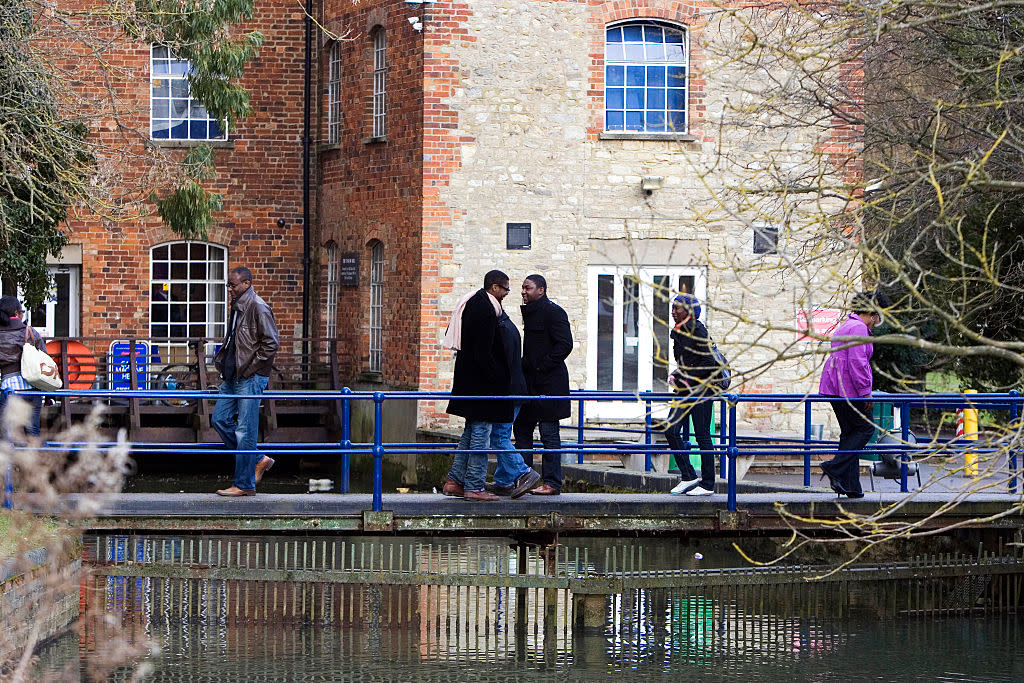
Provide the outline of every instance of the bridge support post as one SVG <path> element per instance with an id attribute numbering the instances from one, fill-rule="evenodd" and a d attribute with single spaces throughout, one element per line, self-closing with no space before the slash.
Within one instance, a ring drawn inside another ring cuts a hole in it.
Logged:
<path id="1" fill-rule="evenodd" d="M 573 627 L 575 631 L 586 633 L 601 633 L 605 627 L 607 595 L 602 594 L 589 594 L 573 593 Z"/>
<path id="2" fill-rule="evenodd" d="M 516 596 L 515 635 L 517 645 L 517 652 L 520 646 L 525 647 L 527 633 L 528 611 L 528 589 L 524 587 L 516 587 Z M 519 542 L 517 548 L 517 573 L 521 575 L 527 574 L 528 553 L 526 543 Z"/>

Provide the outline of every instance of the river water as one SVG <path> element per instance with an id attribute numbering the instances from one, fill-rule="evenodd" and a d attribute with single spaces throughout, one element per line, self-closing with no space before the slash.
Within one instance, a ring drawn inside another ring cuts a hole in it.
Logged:
<path id="1" fill-rule="evenodd" d="M 644 589 L 603 597 L 604 626 L 585 632 L 573 627 L 567 590 L 545 602 L 542 589 L 485 586 L 336 584 L 331 583 L 107 576 L 94 575 L 81 582 L 83 612 L 74 630 L 41 648 L 34 678 L 68 680 L 129 680 L 145 666 L 145 681 L 589 681 L 597 679 L 659 681 L 1024 681 L 1024 618 L 1011 614 L 937 616 L 899 608 L 905 601 L 889 589 L 844 595 L 841 613 L 821 590 L 797 587 L 764 592 L 726 588 Z M 730 565 L 727 545 L 664 539 L 645 541 L 647 566 Z M 504 539 L 464 540 L 464 557 L 503 547 Z M 612 541 L 587 541 L 599 570 Z M 86 538 L 87 564 L 91 547 L 116 547 Z"/>

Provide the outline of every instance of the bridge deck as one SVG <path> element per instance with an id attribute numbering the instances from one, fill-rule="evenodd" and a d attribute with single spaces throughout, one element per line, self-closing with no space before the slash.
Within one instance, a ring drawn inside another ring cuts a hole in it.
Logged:
<path id="1" fill-rule="evenodd" d="M 261 494 L 253 498 L 227 499 L 211 494 L 111 494 L 95 497 L 100 506 L 84 526 L 93 530 L 197 532 L 208 531 L 259 532 L 263 531 L 424 534 L 563 534 L 578 535 L 612 533 L 650 535 L 660 533 L 770 531 L 789 529 L 791 524 L 807 529 L 823 528 L 847 511 L 863 515 L 873 514 L 898 502 L 903 504 L 891 512 L 890 521 L 918 522 L 928 529 L 962 522 L 978 527 L 1019 527 L 1024 525 L 1020 494 L 978 493 L 967 495 L 954 507 L 932 518 L 954 498 L 952 493 L 919 492 L 910 496 L 896 492 L 868 492 L 862 500 L 837 499 L 835 494 L 810 490 L 799 492 L 752 493 L 739 496 L 737 513 L 728 513 L 724 493 L 705 498 L 654 494 L 569 493 L 556 497 L 532 497 L 488 503 L 469 502 L 436 494 L 386 494 L 382 512 L 372 512 L 371 494 Z M 777 502 L 801 520 L 786 520 L 778 513 Z M 16 496 L 17 507 L 34 507 L 32 498 Z M 80 496 L 70 495 L 63 502 L 74 507 Z"/>

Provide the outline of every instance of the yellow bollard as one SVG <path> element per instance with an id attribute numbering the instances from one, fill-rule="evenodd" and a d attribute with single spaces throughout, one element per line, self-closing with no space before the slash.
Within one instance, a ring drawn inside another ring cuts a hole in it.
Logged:
<path id="1" fill-rule="evenodd" d="M 964 430 L 964 439 L 974 441 L 978 441 L 978 410 L 975 408 L 966 408 L 963 410 Z M 965 454 L 965 475 L 974 477 L 978 476 L 979 471 L 978 464 L 978 457 L 976 452 L 967 451 Z M 977 390 L 965 390 L 964 393 L 969 394 L 977 393 Z"/>

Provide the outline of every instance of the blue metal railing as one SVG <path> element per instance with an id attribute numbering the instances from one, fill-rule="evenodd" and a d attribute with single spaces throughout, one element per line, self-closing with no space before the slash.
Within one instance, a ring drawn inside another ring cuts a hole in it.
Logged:
<path id="1" fill-rule="evenodd" d="M 804 486 L 810 486 L 812 455 L 836 455 L 836 442 L 812 439 L 812 411 L 814 404 L 834 401 L 833 397 L 787 394 L 729 394 L 701 400 L 716 402 L 719 416 L 718 443 L 712 454 L 720 457 L 720 471 L 728 486 L 728 510 L 736 511 L 737 460 L 739 456 L 779 455 L 791 452 L 803 456 Z M 266 444 L 257 451 L 264 454 L 323 454 L 337 449 L 339 456 L 339 492 L 348 493 L 350 455 L 371 454 L 373 461 L 373 510 L 382 510 L 383 458 L 386 454 L 433 454 L 450 452 L 453 444 L 383 442 L 383 405 L 389 400 L 445 400 L 451 397 L 447 392 L 381 392 L 355 391 L 345 388 L 340 391 L 267 391 L 261 399 L 341 401 L 341 438 L 337 445 L 318 443 Z M 670 452 L 666 445 L 654 444 L 653 404 L 680 400 L 676 394 L 651 392 L 575 391 L 567 397 L 577 402 L 577 441 L 561 451 L 576 451 L 577 463 L 583 463 L 585 453 L 598 454 L 645 453 L 645 470 L 652 471 L 652 454 Z M 910 444 L 909 415 L 911 408 L 949 409 L 970 408 L 1009 411 L 1009 424 L 1018 430 L 1022 397 L 1015 391 L 1003 394 L 886 394 L 860 399 L 845 399 L 851 402 L 876 401 L 893 404 L 901 413 L 901 438 L 898 444 L 873 444 L 864 451 L 870 453 L 897 453 L 901 462 L 900 491 L 908 492 L 908 466 L 913 455 L 946 446 L 940 442 Z M 803 439 L 744 437 L 738 434 L 738 405 L 745 402 L 804 404 Z M 55 392 L 19 392 L 26 396 L 46 396 L 63 400 L 102 399 L 214 399 L 227 396 L 214 391 L 108 390 L 66 390 Z M 644 430 L 624 427 L 586 426 L 586 403 L 611 401 L 644 404 Z M 351 410 L 353 401 L 373 401 L 373 442 L 361 443 L 351 441 Z M 149 443 L 132 443 L 133 453 L 185 454 L 209 451 L 211 444 Z M 643 433 L 643 443 L 586 443 L 587 432 Z M 1012 447 L 1007 454 L 1010 493 L 1017 492 L 1017 449 Z M 475 400 L 506 400 L 513 398 L 545 400 L 565 400 L 565 396 L 539 397 L 519 397 L 469 396 Z M 4 507 L 10 507 L 12 477 L 9 470 L 4 477 Z M 46 442 L 42 449 L 64 449 L 77 445 Z M 971 449 L 977 454 L 992 453 L 1000 449 L 983 447 Z M 520 452 L 543 455 L 547 449 L 537 448 Z M 682 457 L 704 452 L 694 449 L 678 455 Z M 467 453 L 491 452 L 471 450 Z M 253 398 L 241 395 L 232 398 Z"/>

